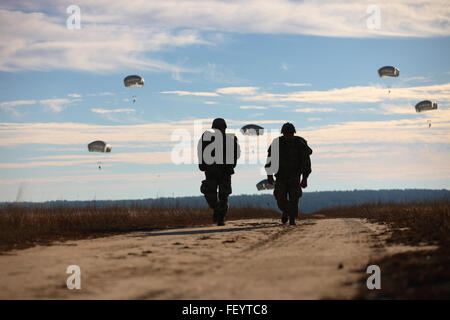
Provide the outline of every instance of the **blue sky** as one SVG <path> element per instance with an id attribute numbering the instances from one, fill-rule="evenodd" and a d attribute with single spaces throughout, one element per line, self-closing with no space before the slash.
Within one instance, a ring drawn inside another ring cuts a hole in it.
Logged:
<path id="1" fill-rule="evenodd" d="M 225 118 L 232 132 L 249 123 L 261 124 L 268 132 L 258 141 L 239 135 L 244 153 L 233 180 L 233 194 L 256 194 L 255 184 L 264 177 L 261 172 L 268 143 L 277 135 L 282 124 L 287 121 L 294 122 L 298 133 L 306 139 L 313 150 L 311 175 L 307 191 L 369 189 L 414 188 L 448 189 L 450 185 L 450 110 L 450 8 L 446 1 L 383 1 L 378 3 L 380 28 L 369 28 L 371 19 L 377 17 L 369 8 L 372 2 L 320 1 L 232 1 L 137 1 L 132 3 L 121 1 L 76 1 L 80 11 L 80 29 L 67 29 L 67 1 L 35 1 L 31 2 L 3 1 L 0 5 L 0 152 L 0 201 L 42 201 L 60 199 L 135 199 L 162 196 L 198 195 L 202 174 L 194 163 L 195 125 L 201 123 L 205 130 L 216 116 Z M 110 154 L 88 153 L 86 144 L 97 139 L 104 140 L 113 146 Z M 124 88 L 123 79 L 128 74 L 139 74 L 146 80 L 143 88 Z M 437 101 L 440 109 L 418 114 L 414 109 L 415 103 L 426 99 Z M 386 65 L 397 66 L 401 75 L 394 79 L 379 79 L 377 69 Z M 173 160 L 179 149 L 186 158 L 183 164 Z"/>

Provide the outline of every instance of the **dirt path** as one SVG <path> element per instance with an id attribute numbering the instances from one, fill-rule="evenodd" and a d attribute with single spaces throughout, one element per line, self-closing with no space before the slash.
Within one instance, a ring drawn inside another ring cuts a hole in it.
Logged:
<path id="1" fill-rule="evenodd" d="M 282 226 L 278 220 L 261 219 L 229 221 L 225 227 L 207 226 L 203 227 L 170 229 L 151 232 L 138 232 L 91 240 L 71 241 L 47 247 L 41 246 L 0 255 L 0 299 L 252 299 L 295 299 L 350 298 L 355 295 L 357 288 L 356 280 L 365 274 L 369 258 L 382 253 L 385 249 L 377 236 L 383 232 L 382 228 L 361 219 L 327 219 L 298 221 L 297 226 Z M 81 290 L 68 290 L 66 286 L 66 270 L 69 265 L 78 265 L 81 270 Z"/>

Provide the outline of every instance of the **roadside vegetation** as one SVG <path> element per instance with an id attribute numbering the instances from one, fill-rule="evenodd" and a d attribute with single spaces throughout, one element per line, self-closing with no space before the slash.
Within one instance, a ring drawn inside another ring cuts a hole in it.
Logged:
<path id="1" fill-rule="evenodd" d="M 137 205 L 125 207 L 114 206 L 108 207 L 98 207 L 94 206 L 84 207 L 25 207 L 15 204 L 11 204 L 0 208 L 0 251 L 30 247 L 38 244 L 43 245 L 49 245 L 55 241 L 73 240 L 100 237 L 127 232 L 149 230 L 173 227 L 181 227 L 207 225 L 212 224 L 212 211 L 206 208 L 182 208 L 176 207 L 170 208 L 156 207 L 148 208 Z M 269 218 L 280 217 L 275 210 L 250 207 L 230 208 L 225 220 L 231 220 L 257 218 Z"/>
<path id="2" fill-rule="evenodd" d="M 407 204 L 368 204 L 322 210 L 317 212 L 313 215 L 317 218 L 365 218 L 373 222 L 389 225 L 387 243 L 415 246 L 434 246 L 438 249 L 428 249 L 416 251 L 411 251 L 387 256 L 370 261 L 368 265 L 378 265 L 381 270 L 381 290 L 368 290 L 366 285 L 367 275 L 361 278 L 361 285 L 357 299 L 450 299 L 450 200 Z M 360 271 L 365 273 L 365 269 Z"/>

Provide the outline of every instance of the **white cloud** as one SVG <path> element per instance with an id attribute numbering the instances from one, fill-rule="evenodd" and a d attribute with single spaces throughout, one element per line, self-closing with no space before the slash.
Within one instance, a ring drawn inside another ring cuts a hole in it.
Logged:
<path id="1" fill-rule="evenodd" d="M 337 109 L 331 108 L 300 108 L 302 109 L 298 108 L 293 111 L 297 112 L 306 113 L 323 112 L 332 112 L 336 110 Z"/>
<path id="2" fill-rule="evenodd" d="M 203 103 L 211 105 L 213 104 L 217 104 L 217 102 L 213 101 L 206 101 Z"/>
<path id="3" fill-rule="evenodd" d="M 0 123 L 0 146 L 8 146 L 20 144 L 39 144 L 60 145 L 83 144 L 89 143 L 95 137 L 102 136 L 104 140 L 112 144 L 134 142 L 140 143 L 159 142 L 166 142 L 174 130 L 179 129 L 193 130 L 194 121 L 201 121 L 203 125 L 203 129 L 210 126 L 213 119 L 196 119 L 194 120 L 185 120 L 176 122 L 162 123 L 150 123 L 127 125 L 95 125 L 79 123 Z"/>
<path id="4" fill-rule="evenodd" d="M 286 82 L 283 82 L 279 83 L 274 83 L 276 84 L 285 85 L 283 86 L 292 87 L 300 87 L 311 86 L 311 84 L 307 83 L 292 83 Z"/>
<path id="5" fill-rule="evenodd" d="M 102 96 L 114 96 L 115 94 L 116 93 L 108 92 L 102 92 L 97 95 Z"/>
<path id="6" fill-rule="evenodd" d="M 375 2 L 371 0 L 362 0 L 357 2 L 349 0 L 339 1 L 335 0 L 319 1 L 314 0 L 294 1 L 282 0 L 271 2 L 263 0 L 233 1 L 199 0 L 134 1 L 133 5 L 125 6 L 118 0 L 98 0 L 94 2 L 87 0 L 78 0 L 77 4 L 82 8 L 82 28 L 91 24 L 104 25 L 147 25 L 151 20 L 151 25 L 164 29 L 190 28 L 201 30 L 219 30 L 229 32 L 252 33 L 281 33 L 344 37 L 364 37 L 391 36 L 420 37 L 449 35 L 449 9 L 447 0 L 416 0 L 408 1 L 402 0 L 380 1 L 376 2 L 381 14 L 381 29 L 371 30 L 366 26 L 369 15 L 366 9 Z M 22 10 L 28 12 L 48 12 L 50 17 L 56 18 L 66 8 L 51 0 L 46 0 L 30 3 L 19 3 L 5 0 L 2 7 L 11 10 Z M 64 26 L 66 17 L 62 16 L 59 20 Z"/>
<path id="7" fill-rule="evenodd" d="M 4 111 L 12 113 L 15 117 L 19 117 L 22 115 L 21 113 L 17 111 L 16 107 L 19 106 L 36 104 L 38 102 L 35 100 L 18 100 L 14 101 L 2 102 L 0 104 L 0 109 Z"/>
<path id="8" fill-rule="evenodd" d="M 135 109 L 130 108 L 116 109 L 104 109 L 94 108 L 90 110 L 92 111 L 92 112 L 101 114 L 116 113 L 130 113 L 135 112 Z"/>
<path id="9" fill-rule="evenodd" d="M 181 96 L 186 96 L 190 95 L 195 96 L 202 96 L 211 97 L 218 96 L 218 94 L 213 92 L 199 92 L 181 91 L 164 91 L 159 93 L 166 94 L 175 94 Z"/>
<path id="10" fill-rule="evenodd" d="M 180 78 L 179 73 L 193 71 L 150 57 L 148 53 L 196 44 L 209 45 L 200 32 L 218 32 L 220 36 L 211 36 L 212 41 L 220 42 L 225 32 L 280 34 L 301 34 L 334 37 L 433 37 L 450 35 L 450 17 L 448 0 L 434 0 L 408 1 L 400 0 L 384 1 L 378 4 L 381 12 L 381 29 L 371 31 L 366 24 L 368 17 L 366 10 L 373 0 L 349 1 L 291 1 L 283 0 L 268 2 L 264 0 L 232 1 L 211 0 L 207 1 L 179 0 L 153 1 L 134 1 L 132 5 L 124 5 L 122 1 L 104 0 L 78 0 L 77 4 L 81 9 L 81 30 L 70 30 L 66 28 L 66 6 L 56 1 L 46 0 L 27 3 L 4 0 L 0 7 L 0 27 L 2 34 L 0 41 L 0 71 L 67 69 L 94 72 L 108 72 L 120 69 L 140 69 L 156 71 L 167 71 Z"/>
<path id="11" fill-rule="evenodd" d="M 113 96 L 116 94 L 112 92 L 101 92 L 99 93 L 90 93 L 86 95 L 88 96 Z"/>
<path id="12" fill-rule="evenodd" d="M 73 93 L 72 94 L 68 94 L 69 97 L 76 98 L 80 98 L 83 96 L 81 94 Z"/>
<path id="13" fill-rule="evenodd" d="M 18 106 L 27 105 L 36 104 L 37 101 L 35 100 L 17 100 L 15 101 L 1 102 L 0 104 L 0 108 L 5 109 L 9 109 Z"/>
<path id="14" fill-rule="evenodd" d="M 52 111 L 58 113 L 62 111 L 68 105 L 80 100 L 76 99 L 71 99 L 73 100 L 67 99 L 46 99 L 44 100 L 39 100 L 40 104 L 44 105 Z"/>
<path id="15" fill-rule="evenodd" d="M 399 105 L 386 103 L 382 103 L 380 106 L 381 110 L 377 111 L 386 114 L 410 114 L 414 112 L 415 112 L 415 110 L 414 106 L 408 105 Z"/>
<path id="16" fill-rule="evenodd" d="M 162 50 L 166 48 L 185 46 L 193 44 L 207 44 L 196 31 L 186 30 L 177 31 L 161 30 L 137 24 L 131 18 L 125 24 L 94 21 L 89 14 L 89 5 L 78 3 L 83 9 L 81 14 L 82 26 L 81 30 L 67 30 L 65 22 L 66 17 L 65 8 L 60 8 L 53 16 L 50 9 L 56 5 L 48 2 L 49 8 L 44 4 L 39 8 L 40 12 L 23 12 L 16 10 L 0 10 L 0 27 L 2 34 L 0 41 L 0 71 L 64 69 L 77 70 L 92 72 L 107 72 L 111 71 L 135 69 L 157 71 L 174 71 L 183 72 L 192 71 L 159 60 L 150 58 L 148 53 Z M 91 8 L 105 17 L 109 15 L 104 12 L 102 8 Z"/>
<path id="17" fill-rule="evenodd" d="M 164 91 L 159 93 L 166 94 L 176 94 L 180 96 L 186 96 L 190 95 L 194 96 L 198 96 L 215 97 L 220 95 L 218 94 L 229 95 L 254 95 L 257 91 L 260 88 L 256 87 L 228 87 L 224 88 L 220 88 L 215 91 L 217 92 L 203 92 L 181 91 Z"/>
<path id="18" fill-rule="evenodd" d="M 224 88 L 220 88 L 215 91 L 221 94 L 240 95 L 252 95 L 256 93 L 256 91 L 260 88 L 256 87 L 228 87 Z"/>
<path id="19" fill-rule="evenodd" d="M 6 111 L 10 111 L 15 112 L 14 108 L 18 106 L 27 105 L 32 105 L 38 103 L 38 102 L 46 107 L 50 110 L 57 113 L 62 111 L 67 105 L 72 104 L 81 100 L 77 98 L 75 99 L 58 98 L 54 99 L 45 99 L 37 101 L 38 100 L 20 100 L 4 102 L 0 102 L 0 108 Z M 80 95 L 75 94 L 71 94 L 68 96 L 75 97 L 80 97 Z"/>
<path id="20" fill-rule="evenodd" d="M 273 93 L 263 93 L 253 96 L 243 97 L 243 100 L 252 101 L 260 101 L 281 102 L 290 101 L 316 103 L 337 103 L 360 102 L 365 102 L 369 103 L 380 102 L 389 99 L 393 100 L 397 99 L 418 100 L 423 100 L 423 97 L 431 96 L 435 100 L 450 101 L 450 83 L 436 85 L 396 88 L 391 88 L 390 93 L 384 88 L 372 86 L 360 86 L 326 90 L 320 91 L 299 91 L 279 94 Z"/>
<path id="21" fill-rule="evenodd" d="M 261 106 L 240 106 L 240 109 L 261 109 L 259 110 L 263 109 L 267 109 L 267 107 Z"/>
<path id="22" fill-rule="evenodd" d="M 429 82 L 432 80 L 428 77 L 422 76 L 415 76 L 413 77 L 403 77 L 399 79 L 400 81 L 405 82 Z"/>
<path id="23" fill-rule="evenodd" d="M 278 108 L 288 108 L 288 106 L 283 105 L 279 104 L 276 104 L 272 105 L 273 107 Z"/>
<path id="24" fill-rule="evenodd" d="M 192 135 L 194 131 L 194 125 L 195 121 L 201 121 L 202 127 L 197 129 L 200 136 L 203 130 L 210 127 L 212 119 L 193 119 L 166 123 L 150 123 L 127 125 L 97 125 L 77 123 L 0 123 L 0 146 L 11 146 L 25 144 L 60 145 L 66 147 L 73 145 L 83 145 L 88 143 L 99 136 L 112 145 L 119 144 L 130 144 L 167 143 L 175 129 L 184 129 Z M 426 114 L 417 114 L 416 118 L 410 119 L 383 121 L 354 121 L 322 126 L 314 126 L 303 128 L 299 134 L 312 141 L 315 145 L 337 143 L 414 143 L 422 141 L 429 143 L 448 143 L 450 139 L 450 110 L 437 110 L 440 112 L 430 112 Z M 226 119 L 230 128 L 251 122 L 251 118 L 235 120 Z M 259 125 L 282 124 L 287 120 L 266 120 L 257 121 Z M 433 121 L 432 130 L 428 130 L 426 119 Z M 193 142 L 196 138 L 192 136 Z"/>
<path id="25" fill-rule="evenodd" d="M 442 110 L 439 114 L 430 114 L 425 118 L 421 116 L 414 119 L 410 119 L 383 121 L 354 121 L 331 125 L 322 126 L 317 128 L 310 128 L 302 130 L 301 136 L 304 134 L 308 141 L 314 144 L 328 144 L 332 142 L 340 144 L 349 143 L 357 144 L 366 143 L 413 143 L 411 144 L 422 142 L 431 144 L 434 143 L 442 143 L 447 144 L 450 139 L 450 110 Z M 430 119 L 433 124 L 433 130 L 429 130 L 426 119 Z"/>
<path id="26" fill-rule="evenodd" d="M 282 69 L 286 71 L 288 70 L 287 64 L 286 63 L 282 63 L 281 68 Z"/>
<path id="27" fill-rule="evenodd" d="M 157 178 L 161 181 L 164 180 L 175 180 L 184 179 L 192 177 L 196 177 L 201 174 L 198 172 L 168 172 L 164 171 L 157 174 L 153 173 L 123 173 L 119 174 L 115 173 L 105 173 L 100 176 L 96 175 L 91 172 L 82 175 L 80 174 L 75 176 L 71 175 L 51 177 L 37 178 L 4 179 L 0 180 L 0 184 L 32 183 L 40 183 L 44 184 L 61 182 L 82 183 L 102 182 L 111 181 L 116 181 L 116 185 L 124 182 L 125 181 L 144 181 L 149 183 Z M 95 163 L 94 159 L 91 163 Z M 104 167 L 108 165 L 103 164 Z"/>

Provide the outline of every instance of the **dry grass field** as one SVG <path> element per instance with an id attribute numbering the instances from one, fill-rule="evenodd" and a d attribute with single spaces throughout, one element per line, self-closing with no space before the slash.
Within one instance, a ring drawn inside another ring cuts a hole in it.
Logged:
<path id="1" fill-rule="evenodd" d="M 383 286 L 381 291 L 367 291 L 365 285 L 366 278 L 361 278 L 361 290 L 357 298 L 362 299 L 450 299 L 450 201 L 445 200 L 427 203 L 401 204 L 377 204 L 327 209 L 316 213 L 316 215 L 336 218 L 355 217 L 366 218 L 370 221 L 390 226 L 386 243 L 399 244 L 412 246 L 425 245 L 438 246 L 436 250 L 411 251 L 392 255 L 371 261 L 370 264 L 382 266 Z"/>
<path id="2" fill-rule="evenodd" d="M 358 283 L 360 289 L 354 299 L 450 299 L 450 204 L 449 200 L 424 203 L 402 204 L 367 204 L 356 206 L 332 208 L 319 211 L 313 214 L 300 214 L 299 220 L 316 221 L 325 219 L 318 227 L 333 226 L 328 222 L 336 219 L 336 227 L 345 221 L 362 220 L 386 227 L 383 234 L 372 234 L 375 243 L 382 238 L 383 246 L 396 245 L 414 248 L 429 246 L 424 249 L 385 254 L 371 259 L 368 264 L 380 265 L 382 275 L 382 290 L 367 290 L 366 284 L 367 276 L 364 270 L 360 270 L 361 277 Z M 50 245 L 55 242 L 60 241 L 97 238 L 137 231 L 155 231 L 168 228 L 177 228 L 207 226 L 212 224 L 211 210 L 195 208 L 146 208 L 137 206 L 131 207 L 92 207 L 78 208 L 73 207 L 55 208 L 39 207 L 27 208 L 12 204 L 0 209 L 0 253 L 40 245 Z M 227 216 L 226 221 L 246 219 L 266 219 L 277 225 L 280 214 L 274 210 L 248 207 L 246 208 L 231 208 Z M 300 247 L 305 245 L 306 238 L 302 240 L 302 235 L 312 231 L 311 222 L 305 224 L 295 233 L 290 229 L 290 235 L 301 237 L 297 240 Z M 326 245 L 327 234 L 311 234 L 317 236 Z M 350 239 L 345 238 L 343 244 Z M 286 232 L 280 229 L 282 235 Z"/>
<path id="3" fill-rule="evenodd" d="M 196 226 L 212 223 L 212 215 L 211 210 L 204 208 L 148 208 L 137 206 L 127 207 L 104 207 L 100 208 L 94 206 L 81 208 L 71 207 L 52 208 L 44 207 L 27 208 L 19 205 L 12 204 L 0 209 L 0 251 L 29 247 L 35 245 L 45 245 L 55 241 L 72 240 L 98 237 L 135 231 L 141 231 L 171 227 Z M 231 220 L 254 218 L 272 218 L 280 216 L 275 210 L 246 207 L 242 208 L 231 208 L 228 213 L 226 219 Z"/>

